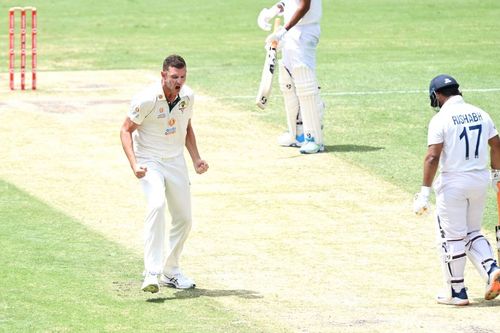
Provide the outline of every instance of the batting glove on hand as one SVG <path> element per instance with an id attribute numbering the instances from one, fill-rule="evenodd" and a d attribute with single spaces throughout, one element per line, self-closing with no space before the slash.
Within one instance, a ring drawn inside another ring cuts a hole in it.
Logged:
<path id="1" fill-rule="evenodd" d="M 264 46 L 264 48 L 266 52 L 273 48 L 272 44 L 270 43 L 266 43 Z M 282 48 L 282 44 L 281 43 L 277 43 L 279 44 L 274 48 L 276 51 L 277 52 L 281 52 Z"/>
<path id="2" fill-rule="evenodd" d="M 496 169 L 492 169 L 490 175 L 491 183 L 493 188 L 497 193 L 499 190 L 497 184 L 499 181 L 500 183 L 500 170 Z"/>
<path id="3" fill-rule="evenodd" d="M 413 207 L 414 213 L 418 215 L 422 215 L 429 212 L 430 208 L 429 200 L 430 192 L 430 187 L 424 186 L 422 186 L 420 192 L 416 194 L 414 198 Z"/>
<path id="4" fill-rule="evenodd" d="M 263 30 L 266 31 L 270 31 L 272 27 L 270 20 L 275 16 L 274 12 L 270 9 L 265 8 L 263 9 L 262 9 L 258 16 L 257 21 L 258 26 Z"/>
<path id="5" fill-rule="evenodd" d="M 270 34 L 266 39 L 266 44 L 269 44 L 275 41 L 279 43 L 280 42 L 287 31 L 284 27 L 280 27 L 278 30 Z"/>
<path id="6" fill-rule="evenodd" d="M 270 22 L 272 18 L 276 16 L 281 14 L 281 8 L 277 5 L 281 3 L 279 3 L 268 9 L 269 8 L 266 8 L 262 9 L 257 19 L 257 23 L 259 27 L 263 30 L 267 31 L 271 31 L 272 26 Z"/>

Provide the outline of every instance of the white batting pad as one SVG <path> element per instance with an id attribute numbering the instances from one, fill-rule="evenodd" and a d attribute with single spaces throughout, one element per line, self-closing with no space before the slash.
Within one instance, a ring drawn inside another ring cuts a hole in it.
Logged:
<path id="1" fill-rule="evenodd" d="M 322 111 L 321 107 L 323 104 L 319 95 L 319 90 L 316 76 L 313 70 L 306 66 L 298 66 L 292 70 L 292 75 L 294 79 L 296 92 L 299 100 L 300 110 L 303 122 L 305 140 L 313 138 L 315 143 L 319 144 L 323 144 L 323 136 L 321 123 Z"/>
<path id="2" fill-rule="evenodd" d="M 483 280 L 487 283 L 488 281 L 488 273 L 490 270 L 492 264 L 496 262 L 493 257 L 493 253 L 490 244 L 486 238 L 478 231 L 475 231 L 467 235 L 466 242 L 466 252 L 469 259 L 474 265 Z"/>
<path id="3" fill-rule="evenodd" d="M 466 263 L 465 242 L 464 240 L 447 240 L 440 244 L 441 259 L 442 267 L 445 279 L 445 283 L 450 291 L 450 298 L 451 296 L 451 292 L 450 285 L 458 293 L 464 286 L 464 272 Z"/>
<path id="4" fill-rule="evenodd" d="M 290 74 L 283 64 L 282 60 L 279 61 L 279 86 L 284 98 L 284 104 L 286 113 L 288 130 L 291 134 L 294 139 L 297 134 L 296 128 L 297 126 L 297 122 L 300 116 L 299 113 L 299 100 L 296 94 L 295 86 L 292 78 Z"/>

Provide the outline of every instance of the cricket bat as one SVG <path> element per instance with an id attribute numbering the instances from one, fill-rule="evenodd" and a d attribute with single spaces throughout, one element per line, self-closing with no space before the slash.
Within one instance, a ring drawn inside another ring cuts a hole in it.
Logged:
<path id="1" fill-rule="evenodd" d="M 500 182 L 499 182 L 496 184 L 497 188 L 497 199 L 498 219 L 498 223 L 495 228 L 496 233 L 497 249 L 497 254 L 498 262 L 500 262 Z"/>
<path id="2" fill-rule="evenodd" d="M 259 108 L 264 109 L 267 105 L 268 100 L 270 95 L 272 86 L 272 82 L 276 65 L 277 57 L 277 42 L 273 41 L 267 51 L 263 69 L 261 77 L 261 80 L 256 99 L 256 104 Z M 276 18 L 274 24 L 274 32 L 279 28 L 281 22 L 280 18 Z"/>

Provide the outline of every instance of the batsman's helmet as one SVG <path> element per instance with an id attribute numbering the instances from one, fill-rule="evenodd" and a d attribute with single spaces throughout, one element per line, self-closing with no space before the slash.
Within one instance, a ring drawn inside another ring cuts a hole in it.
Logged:
<path id="1" fill-rule="evenodd" d="M 432 79 L 430 83 L 429 88 L 430 105 L 433 107 L 437 107 L 438 103 L 437 99 L 436 92 L 442 89 L 450 87 L 454 87 L 458 88 L 459 86 L 458 82 L 452 77 L 448 75 L 444 74 L 441 74 Z"/>

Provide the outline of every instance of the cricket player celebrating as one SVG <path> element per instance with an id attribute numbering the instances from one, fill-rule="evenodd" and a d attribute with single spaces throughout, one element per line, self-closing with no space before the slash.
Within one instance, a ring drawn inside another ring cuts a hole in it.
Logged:
<path id="1" fill-rule="evenodd" d="M 284 102 L 287 118 L 288 132 L 278 138 L 278 143 L 283 146 L 301 146 L 300 152 L 306 154 L 321 153 L 324 149 L 322 126 L 322 120 L 324 105 L 320 97 L 318 84 L 315 73 L 316 65 L 316 48 L 319 42 L 320 32 L 320 21 L 322 14 L 322 5 L 321 0 L 285 0 L 277 3 L 269 9 L 265 8 L 260 12 L 257 21 L 259 27 L 269 32 L 271 28 L 270 21 L 277 15 L 284 15 L 285 21 L 284 26 L 269 35 L 266 40 L 267 44 L 277 40 L 282 50 L 282 58 L 279 62 L 279 84 L 284 98 Z M 303 122 L 303 138 L 297 128 Z"/>
<path id="2" fill-rule="evenodd" d="M 490 154 L 494 187 L 500 178 L 496 169 L 500 169 L 500 140 L 496 129 L 488 113 L 465 102 L 459 90 L 459 85 L 455 79 L 448 75 L 439 75 L 431 81 L 429 90 L 431 105 L 440 111 L 430 121 L 428 133 L 428 149 L 424 160 L 423 183 L 420 192 L 416 194 L 414 202 L 414 212 L 419 215 L 428 210 L 429 202 L 430 188 L 439 166 L 440 173 L 433 185 L 436 196 L 436 227 L 446 288 L 444 293 L 436 298 L 438 303 L 456 305 L 467 305 L 469 302 L 464 282 L 464 272 L 467 256 L 474 265 L 486 284 L 485 299 L 490 301 L 500 294 L 500 272 L 488 241 L 481 232 L 481 225 L 489 181 L 489 173 L 487 168 L 488 156 Z"/>
<path id="3" fill-rule="evenodd" d="M 151 86 L 133 98 L 128 115 L 122 126 L 120 135 L 123 148 L 135 176 L 139 179 L 147 201 L 147 211 L 144 232 L 144 258 L 145 274 L 142 291 L 155 293 L 159 291 L 159 283 L 176 288 L 184 289 L 196 287 L 194 281 L 184 275 L 179 268 L 179 259 L 192 225 L 190 187 L 187 169 L 183 153 L 185 145 L 190 155 L 195 169 L 198 174 L 206 172 L 209 165 L 199 156 L 195 135 L 191 122 L 194 98 L 193 91 L 184 84 L 186 80 L 186 64 L 183 58 L 177 55 L 170 55 L 164 60 L 161 81 Z M 168 251 L 164 250 L 165 236 L 165 219 L 166 201 L 172 219 Z"/>

